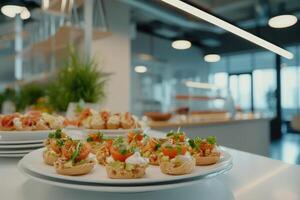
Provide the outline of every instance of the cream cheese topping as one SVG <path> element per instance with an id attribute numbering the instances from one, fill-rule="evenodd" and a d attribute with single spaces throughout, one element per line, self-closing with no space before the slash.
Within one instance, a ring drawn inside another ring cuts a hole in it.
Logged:
<path id="1" fill-rule="evenodd" d="M 129 157 L 125 160 L 125 163 L 129 164 L 144 165 L 148 164 L 148 162 L 149 162 L 147 158 L 143 158 L 140 154 L 139 152 L 135 152 L 134 154 Z"/>
<path id="2" fill-rule="evenodd" d="M 13 119 L 14 127 L 15 125 L 16 129 L 22 129 L 22 123 L 20 119 L 20 118 L 17 117 Z"/>

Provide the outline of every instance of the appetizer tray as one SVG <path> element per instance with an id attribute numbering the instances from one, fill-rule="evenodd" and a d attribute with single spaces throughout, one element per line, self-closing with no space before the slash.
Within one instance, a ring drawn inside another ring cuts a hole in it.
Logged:
<path id="1" fill-rule="evenodd" d="M 52 130 L 37 130 L 33 131 L 0 131 L 0 141 L 2 144 L 7 142 L 12 143 L 10 142 L 14 143 L 18 142 L 18 141 L 22 143 L 32 143 L 32 141 L 39 141 L 43 140 L 47 138 L 49 133 L 54 131 Z"/>
<path id="2" fill-rule="evenodd" d="M 90 133 L 100 132 L 103 133 L 105 135 L 121 136 L 125 136 L 128 132 L 143 131 L 145 130 L 141 128 L 137 128 L 135 129 L 98 129 L 100 130 L 94 129 L 79 129 L 84 133 L 82 134 L 87 133 L 85 134 Z"/>
<path id="3" fill-rule="evenodd" d="M 180 182 L 176 182 L 176 181 L 170 183 L 170 182 L 152 185 L 139 185 L 135 186 L 121 185 L 110 186 L 112 185 L 90 184 L 76 183 L 68 181 L 64 181 L 58 180 L 44 176 L 40 175 L 29 170 L 25 169 L 19 164 L 18 166 L 20 171 L 30 178 L 39 182 L 65 188 L 80 190 L 91 191 L 101 192 L 120 193 L 127 193 L 148 192 L 162 190 L 172 189 L 180 187 L 186 187 L 191 185 L 196 184 L 202 180 L 200 179 L 191 179 Z M 215 175 L 226 173 L 229 169 L 230 171 L 231 166 L 228 166 L 228 168 L 218 172 L 211 175 L 204 176 L 201 178 L 205 178 L 211 176 L 217 176 Z"/>
<path id="4" fill-rule="evenodd" d="M 181 186 L 191 184 L 202 179 L 202 178 L 211 177 L 225 172 L 231 169 L 232 165 L 232 158 L 230 154 L 225 151 L 221 152 L 222 156 L 219 162 L 213 165 L 207 166 L 196 166 L 191 174 L 175 176 L 168 175 L 161 173 L 159 167 L 150 165 L 147 169 L 145 177 L 138 179 L 112 179 L 108 178 L 104 167 L 98 164 L 97 164 L 92 172 L 88 174 L 80 176 L 66 176 L 57 174 L 53 167 L 44 164 L 42 156 L 43 148 L 32 151 L 23 157 L 23 158 L 19 163 L 19 169 L 28 176 L 35 179 L 46 183 L 63 187 L 86 190 L 97 191 L 124 192 L 133 192 L 150 191 L 162 189 L 167 189 Z"/>

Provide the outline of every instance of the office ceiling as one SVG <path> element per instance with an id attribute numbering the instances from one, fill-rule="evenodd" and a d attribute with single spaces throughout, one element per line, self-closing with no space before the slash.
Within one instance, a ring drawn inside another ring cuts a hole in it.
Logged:
<path id="1" fill-rule="evenodd" d="M 226 32 L 219 28 L 205 22 L 195 17 L 170 6 L 158 0 L 138 1 L 140 0 L 119 0 L 132 6 L 132 20 L 137 23 L 137 27 L 139 31 L 146 32 L 164 38 L 172 40 L 179 38 L 185 38 L 191 40 L 193 44 L 198 46 L 207 52 L 224 53 L 228 53 L 248 50 L 260 48 L 230 33 Z M 300 0 L 208 0 L 185 0 L 187 3 L 204 10 L 261 37 L 278 45 L 282 46 L 291 45 L 296 43 L 300 43 L 300 22 L 291 27 L 283 29 L 276 29 L 272 28 L 267 25 L 268 19 L 273 16 L 280 14 L 293 14 L 300 18 Z"/>

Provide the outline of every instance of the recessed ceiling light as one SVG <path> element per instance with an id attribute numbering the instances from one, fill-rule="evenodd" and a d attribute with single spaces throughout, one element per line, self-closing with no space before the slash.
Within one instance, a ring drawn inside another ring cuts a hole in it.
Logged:
<path id="1" fill-rule="evenodd" d="M 22 13 L 23 10 L 26 9 L 26 8 L 22 6 L 12 5 L 5 5 L 1 7 L 1 12 L 5 15 L 12 18 L 16 16 L 18 14 Z"/>
<path id="2" fill-rule="evenodd" d="M 204 56 L 204 60 L 207 62 L 217 62 L 221 59 L 220 55 L 216 54 L 208 54 Z"/>
<path id="3" fill-rule="evenodd" d="M 176 49 L 181 50 L 187 49 L 191 47 L 191 42 L 187 40 L 177 40 L 173 42 L 172 43 L 172 47 Z"/>
<path id="4" fill-rule="evenodd" d="M 197 17 L 203 20 L 215 25 L 236 35 L 262 47 L 271 51 L 286 58 L 291 59 L 295 56 L 290 52 L 261 38 L 258 37 L 244 30 L 225 21 L 209 13 L 195 7 L 184 2 L 180 0 L 160 0 L 179 9 Z"/>
<path id="5" fill-rule="evenodd" d="M 139 73 L 143 73 L 147 72 L 147 67 L 145 66 L 139 65 L 141 66 L 135 66 L 134 71 L 135 69 L 135 72 Z"/>
<path id="6" fill-rule="evenodd" d="M 270 27 L 277 28 L 286 28 L 292 26 L 297 23 L 297 19 L 298 20 L 296 16 L 292 15 L 279 15 L 274 17 L 273 17 L 269 19 L 268 23 Z"/>

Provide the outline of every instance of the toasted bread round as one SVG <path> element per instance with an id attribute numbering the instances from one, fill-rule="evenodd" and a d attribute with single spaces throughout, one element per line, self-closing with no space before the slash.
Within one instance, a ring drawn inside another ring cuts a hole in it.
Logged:
<path id="1" fill-rule="evenodd" d="M 54 161 L 54 167 L 57 173 L 59 174 L 73 176 L 88 174 L 94 167 L 95 163 L 95 161 L 90 159 L 85 163 L 81 164 L 78 164 L 74 166 L 68 167 L 65 166 L 66 161 L 62 159 L 58 159 L 55 163 Z"/>
<path id="2" fill-rule="evenodd" d="M 181 164 L 182 165 L 177 166 L 169 160 L 170 161 L 163 161 L 161 160 L 159 164 L 160 166 L 161 171 L 166 174 L 173 175 L 179 175 L 188 174 L 192 172 L 192 171 L 195 167 L 195 162 L 196 162 L 194 158 L 192 158 L 191 161 L 186 161 Z"/>
<path id="3" fill-rule="evenodd" d="M 107 124 L 107 129 L 116 129 L 120 128 L 120 124 L 108 123 Z"/>
<path id="4" fill-rule="evenodd" d="M 55 161 L 57 161 L 57 159 L 58 159 L 60 155 L 59 155 L 54 152 L 48 151 L 50 150 L 45 150 L 43 153 L 43 159 L 46 164 L 53 166 Z"/>
<path id="5" fill-rule="evenodd" d="M 219 155 L 202 156 L 200 156 L 196 154 L 195 153 L 194 157 L 196 161 L 196 164 L 197 166 L 210 165 L 217 163 L 219 161 L 220 157 Z"/>
<path id="6" fill-rule="evenodd" d="M 134 169 L 130 170 L 126 170 L 125 168 L 121 168 L 115 169 L 111 166 L 110 165 L 106 165 L 106 171 L 109 178 L 116 179 L 133 179 L 142 178 L 145 174 L 145 170 L 146 172 L 147 165 L 135 165 Z"/>

